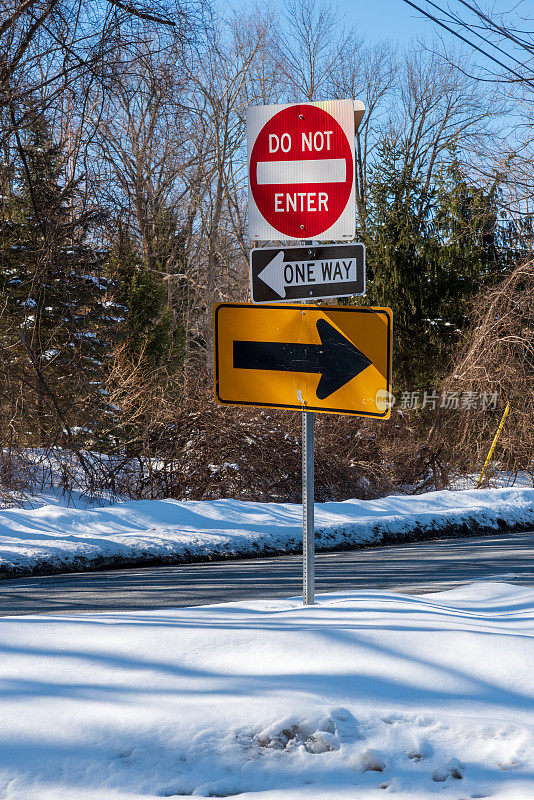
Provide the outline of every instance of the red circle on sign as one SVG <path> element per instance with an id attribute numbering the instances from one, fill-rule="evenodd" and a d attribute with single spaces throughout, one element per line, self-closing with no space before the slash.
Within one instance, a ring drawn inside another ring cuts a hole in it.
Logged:
<path id="1" fill-rule="evenodd" d="M 352 148 L 340 124 L 329 114 L 320 107 L 302 104 L 289 107 L 275 114 L 262 128 L 253 146 L 250 161 L 250 177 L 251 191 L 259 211 L 269 224 L 282 234 L 300 239 L 311 238 L 328 230 L 339 218 L 347 205 L 353 186 L 353 163 Z"/>

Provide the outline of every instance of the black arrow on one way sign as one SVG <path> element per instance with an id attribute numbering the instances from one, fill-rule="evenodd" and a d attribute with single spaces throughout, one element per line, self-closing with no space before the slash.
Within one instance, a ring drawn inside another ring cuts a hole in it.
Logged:
<path id="1" fill-rule="evenodd" d="M 325 399 L 366 369 L 372 362 L 344 336 L 324 319 L 318 319 L 317 330 L 321 340 L 321 345 L 311 344 L 247 341 L 233 341 L 233 367 L 239 369 L 270 370 L 310 373 L 320 373 L 321 377 L 316 392 L 318 399 Z"/>

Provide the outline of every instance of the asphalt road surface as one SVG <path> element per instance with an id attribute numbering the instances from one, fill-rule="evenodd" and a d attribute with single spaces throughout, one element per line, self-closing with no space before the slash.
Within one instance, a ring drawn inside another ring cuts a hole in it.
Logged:
<path id="1" fill-rule="evenodd" d="M 136 610 L 205 604 L 250 599 L 285 597 L 302 594 L 302 556 L 283 556 L 279 557 L 118 570 L 2 580 L 0 584 L 0 615 L 75 613 Z M 481 536 L 470 538 L 444 539 L 359 550 L 316 554 L 316 592 L 351 590 L 387 589 L 407 593 L 437 591 L 475 581 L 503 581 L 534 586 L 534 531 L 524 533 Z"/>

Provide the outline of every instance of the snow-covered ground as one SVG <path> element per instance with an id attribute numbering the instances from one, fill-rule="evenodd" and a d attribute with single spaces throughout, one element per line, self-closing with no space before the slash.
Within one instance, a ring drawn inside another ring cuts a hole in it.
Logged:
<path id="1" fill-rule="evenodd" d="M 147 500 L 122 502 L 111 506 L 88 508 L 63 507 L 52 494 L 47 503 L 37 502 L 35 508 L 0 509 L 0 576 L 88 569 L 109 565 L 161 562 L 185 562 L 197 559 L 295 552 L 301 547 L 301 505 L 295 504 L 259 503 L 230 500 L 206 501 Z M 416 496 L 398 495 L 375 500 L 352 500 L 316 504 L 316 541 L 319 549 L 413 539 L 436 534 L 466 534 L 505 528 L 525 528 L 534 525 L 534 488 L 504 488 L 488 490 L 439 491 Z"/>
<path id="2" fill-rule="evenodd" d="M 492 463 L 485 474 L 485 478 L 489 483 L 489 488 L 500 488 L 512 486 L 516 488 L 525 487 L 533 487 L 534 483 L 533 476 L 525 471 L 521 471 L 517 473 L 500 472 L 498 466 Z M 476 489 L 479 478 L 479 472 L 457 477 L 453 477 L 450 482 L 450 487 L 454 489 Z"/>
<path id="3" fill-rule="evenodd" d="M 534 796 L 534 590 L 501 583 L 480 583 L 447 592 L 409 597 L 381 591 L 321 595 L 316 606 L 303 608 L 297 599 L 236 603 L 174 610 L 70 616 L 1 618 L 0 625 L 0 798 L 7 800 L 140 800 L 189 795 L 211 797 L 239 795 L 239 800 L 375 800 L 389 796 L 402 800 L 490 798 L 494 800 L 531 800 Z"/>

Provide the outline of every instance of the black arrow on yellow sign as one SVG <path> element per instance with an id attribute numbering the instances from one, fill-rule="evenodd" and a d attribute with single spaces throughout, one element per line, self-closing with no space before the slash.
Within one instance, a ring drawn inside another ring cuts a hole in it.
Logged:
<path id="1" fill-rule="evenodd" d="M 347 383 L 373 363 L 344 336 L 324 319 L 319 319 L 316 324 L 317 330 L 321 341 L 321 345 L 294 343 L 246 341 L 233 341 L 233 367 L 239 369 L 286 371 L 308 373 L 320 373 L 321 377 L 316 392 L 317 397 L 322 400 L 328 397 Z"/>

